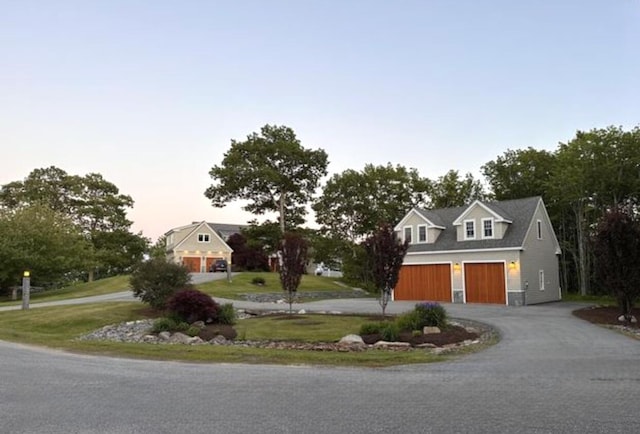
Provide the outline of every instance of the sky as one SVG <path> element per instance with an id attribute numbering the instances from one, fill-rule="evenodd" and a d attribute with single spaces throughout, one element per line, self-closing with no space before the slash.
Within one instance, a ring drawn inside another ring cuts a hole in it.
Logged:
<path id="1" fill-rule="evenodd" d="M 244 224 L 254 216 L 241 210 L 242 203 L 234 202 L 223 208 L 213 208 L 203 192 L 212 182 L 208 170 L 220 163 L 232 140 L 243 140 L 266 124 L 291 126 L 305 148 L 322 148 L 329 154 L 329 175 L 349 169 L 361 170 L 367 164 L 398 164 L 415 169 L 432 180 L 452 169 L 481 178 L 481 166 L 509 150 L 530 147 L 551 150 L 575 137 L 576 131 L 615 125 L 630 129 L 640 124 L 640 0 L 421 0 L 290 0 L 233 1 L 159 0 L 0 1 L 0 185 L 23 179 L 34 169 L 55 166 L 75 175 L 98 173 L 136 201 L 128 213 L 133 229 L 154 240 L 169 229 L 198 221 Z"/>

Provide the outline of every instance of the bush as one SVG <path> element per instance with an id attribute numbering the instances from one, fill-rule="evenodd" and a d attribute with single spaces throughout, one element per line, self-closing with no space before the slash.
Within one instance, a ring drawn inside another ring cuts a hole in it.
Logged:
<path id="1" fill-rule="evenodd" d="M 167 302 L 171 296 L 181 289 L 188 289 L 191 287 L 190 282 L 191 278 L 188 269 L 178 264 L 166 261 L 164 258 L 155 258 L 141 263 L 140 263 L 133 272 L 130 279 L 130 283 L 134 296 L 149 304 L 153 308 L 161 310 L 166 308 Z"/>
<path id="2" fill-rule="evenodd" d="M 165 331 L 174 331 L 176 328 L 178 323 L 172 318 L 163 317 L 158 319 L 153 323 L 152 332 L 155 333 L 159 333 Z"/>
<path id="3" fill-rule="evenodd" d="M 383 326 L 380 332 L 383 340 L 391 342 L 395 341 L 399 338 L 400 330 L 398 326 L 395 322 L 391 322 L 383 325 Z"/>
<path id="4" fill-rule="evenodd" d="M 208 295 L 198 290 L 189 289 L 179 291 L 172 296 L 167 303 L 167 307 L 169 311 L 188 323 L 192 323 L 196 321 L 203 321 L 207 323 L 217 322 L 218 318 L 219 305 Z"/>
<path id="5" fill-rule="evenodd" d="M 236 312 L 232 303 L 227 303 L 220 306 L 218 313 L 218 322 L 221 324 L 234 325 L 236 321 Z"/>
<path id="6" fill-rule="evenodd" d="M 359 333 L 361 335 L 379 334 L 384 324 L 382 323 L 377 323 L 371 322 L 369 323 L 365 323 L 361 325 Z"/>
<path id="7" fill-rule="evenodd" d="M 396 322 L 400 330 L 407 331 L 422 330 L 422 327 L 420 325 L 420 315 L 418 311 L 414 309 L 414 310 L 403 314 L 396 318 Z"/>
<path id="8" fill-rule="evenodd" d="M 186 330 L 186 334 L 191 337 L 193 337 L 198 336 L 201 330 L 199 327 L 192 326 L 188 326 L 190 327 Z"/>
<path id="9" fill-rule="evenodd" d="M 414 312 L 416 312 L 418 320 L 418 329 L 421 329 L 426 326 L 437 327 L 444 328 L 447 324 L 447 317 L 446 310 L 438 302 L 424 302 L 416 304 Z"/>
<path id="10" fill-rule="evenodd" d="M 251 282 L 252 284 L 261 286 L 265 285 L 266 282 L 264 278 L 260 277 L 254 277 Z"/>

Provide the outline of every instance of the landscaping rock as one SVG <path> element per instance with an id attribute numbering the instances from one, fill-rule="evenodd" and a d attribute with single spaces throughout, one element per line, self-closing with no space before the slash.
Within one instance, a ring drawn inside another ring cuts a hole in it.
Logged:
<path id="1" fill-rule="evenodd" d="M 158 334 L 158 338 L 162 341 L 169 341 L 171 337 L 171 333 L 167 331 L 163 331 Z"/>
<path id="2" fill-rule="evenodd" d="M 180 332 L 177 332 L 172 335 L 171 336 L 169 340 L 170 343 L 181 344 L 189 344 L 189 340 L 192 338 L 187 335 Z"/>
<path id="3" fill-rule="evenodd" d="M 187 344 L 192 345 L 203 344 L 204 342 L 200 337 L 196 336 L 192 337 L 191 337 L 187 340 Z"/>
<path id="4" fill-rule="evenodd" d="M 306 310 L 302 309 L 301 308 L 298 312 L 298 314 L 303 315 L 301 314 L 306 314 Z"/>
<path id="5" fill-rule="evenodd" d="M 227 339 L 224 336 L 220 335 L 215 336 L 215 337 L 208 341 L 211 344 L 218 345 L 222 345 L 227 343 Z"/>
<path id="6" fill-rule="evenodd" d="M 353 334 L 350 334 L 345 336 L 340 339 L 339 344 L 349 345 L 356 344 L 360 344 L 364 345 L 364 342 L 361 336 Z"/>
<path id="7" fill-rule="evenodd" d="M 439 327 L 425 326 L 423 329 L 423 334 L 434 334 L 441 333 L 441 329 Z"/>
<path id="8" fill-rule="evenodd" d="M 373 344 L 374 347 L 410 347 L 410 343 L 406 342 L 398 342 L 382 341 L 382 340 Z"/>
<path id="9" fill-rule="evenodd" d="M 205 328 L 205 324 L 204 321 L 196 321 L 189 326 L 194 327 L 196 327 L 200 329 L 201 329 Z"/>

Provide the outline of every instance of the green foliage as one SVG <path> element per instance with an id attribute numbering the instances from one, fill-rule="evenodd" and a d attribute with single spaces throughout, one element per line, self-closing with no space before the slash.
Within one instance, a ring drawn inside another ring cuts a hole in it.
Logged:
<path id="1" fill-rule="evenodd" d="M 397 341 L 399 337 L 400 332 L 400 328 L 398 326 L 395 322 L 384 323 L 380 331 L 381 336 L 383 340 L 391 342 Z"/>
<path id="2" fill-rule="evenodd" d="M 420 324 L 420 320 L 418 312 L 414 308 L 414 310 L 402 314 L 396 318 L 396 322 L 400 330 L 408 331 L 421 330 Z"/>
<path id="3" fill-rule="evenodd" d="M 177 323 L 175 319 L 167 317 L 162 317 L 154 321 L 152 328 L 152 332 L 157 334 L 158 333 L 166 331 L 173 331 L 177 329 L 178 321 Z"/>
<path id="4" fill-rule="evenodd" d="M 429 195 L 430 199 L 429 204 L 431 208 L 443 208 L 463 206 L 468 204 L 477 199 L 481 200 L 485 199 L 485 194 L 481 182 L 475 179 L 471 173 L 467 173 L 463 179 L 460 178 L 458 171 L 450 170 L 443 176 L 439 177 L 436 181 L 432 181 L 429 190 Z"/>
<path id="5" fill-rule="evenodd" d="M 189 288 L 191 279 L 188 269 L 181 265 L 170 262 L 163 258 L 154 258 L 139 264 L 131 275 L 130 283 L 134 296 L 156 309 L 164 309 L 170 297 L 179 290 Z"/>
<path id="6" fill-rule="evenodd" d="M 249 201 L 243 209 L 256 214 L 263 214 L 267 212 L 279 213 L 281 234 L 285 232 L 285 222 L 302 221 L 306 211 L 304 207 L 311 198 L 319 184 L 319 180 L 327 173 L 328 156 L 323 149 L 311 150 L 303 148 L 292 129 L 285 126 L 266 125 L 261 128 L 260 134 L 252 133 L 243 141 L 232 140 L 230 149 L 225 153 L 222 163 L 213 167 L 209 173 L 214 182 L 205 192 L 205 196 L 211 200 L 214 207 L 225 207 L 230 201 L 239 199 Z"/>
<path id="7" fill-rule="evenodd" d="M 191 326 L 186 330 L 185 334 L 186 334 L 191 337 L 193 337 L 198 336 L 201 330 L 199 327 Z"/>
<path id="8" fill-rule="evenodd" d="M 266 281 L 265 280 L 263 277 L 254 277 L 251 281 L 251 282 L 253 285 L 257 285 L 264 286 Z"/>
<path id="9" fill-rule="evenodd" d="M 447 324 L 447 316 L 445 308 L 437 302 L 423 302 L 416 304 L 415 309 L 417 320 L 417 325 L 414 329 L 420 330 L 425 326 L 445 328 Z"/>
<path id="10" fill-rule="evenodd" d="M 236 312 L 234 308 L 232 303 L 226 303 L 221 305 L 217 315 L 218 323 L 223 324 L 230 325 L 234 325 L 236 322 Z"/>
<path id="11" fill-rule="evenodd" d="M 198 321 L 203 321 L 206 323 L 214 323 L 218 321 L 218 317 L 219 305 L 208 295 L 200 291 L 193 289 L 184 289 L 174 293 L 167 302 L 167 307 L 168 311 L 185 321 L 191 323 Z"/>
<path id="12" fill-rule="evenodd" d="M 379 322 L 368 322 L 361 325 L 359 333 L 361 335 L 365 335 L 376 334 L 380 333 L 385 323 Z"/>

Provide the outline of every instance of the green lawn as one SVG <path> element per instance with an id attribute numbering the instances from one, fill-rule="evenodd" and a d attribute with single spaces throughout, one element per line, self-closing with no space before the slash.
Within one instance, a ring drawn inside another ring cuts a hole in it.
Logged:
<path id="1" fill-rule="evenodd" d="M 129 275 L 123 275 L 97 280 L 92 282 L 80 283 L 54 290 L 31 294 L 30 299 L 33 302 L 55 301 L 57 300 L 77 298 L 106 294 L 129 290 Z M 0 305 L 10 305 L 21 304 L 20 298 L 16 301 L 11 301 L 9 296 L 0 297 Z"/>
<path id="2" fill-rule="evenodd" d="M 232 282 L 228 282 L 226 279 L 213 281 L 198 285 L 198 289 L 212 296 L 231 299 L 242 300 L 242 294 L 251 293 L 280 293 L 284 294 L 279 279 L 279 273 L 259 272 L 243 272 L 234 276 Z M 344 285 L 339 283 L 336 279 L 323 276 L 307 275 L 303 275 L 298 291 L 298 295 L 304 302 L 304 292 L 328 292 L 351 291 L 351 289 Z M 265 280 L 265 284 L 260 286 L 252 283 L 253 278 L 261 278 Z"/>
<path id="3" fill-rule="evenodd" d="M 378 350 L 359 352 L 328 352 L 247 348 L 236 346 L 220 346 L 202 345 L 198 346 L 137 344 L 100 341 L 80 341 L 75 338 L 105 325 L 145 318 L 146 307 L 138 303 L 126 302 L 115 302 L 11 311 L 0 313 L 0 339 L 83 353 L 151 359 L 199 362 L 228 362 L 284 364 L 308 364 L 377 367 L 416 363 L 424 363 L 443 360 L 451 356 L 435 355 L 422 351 L 395 352 Z M 335 341 L 348 333 L 357 333 L 361 323 L 369 320 L 365 317 L 349 316 L 296 315 L 293 319 L 274 316 L 240 320 L 236 326 L 240 338 L 248 339 L 295 340 L 308 342 Z"/>

